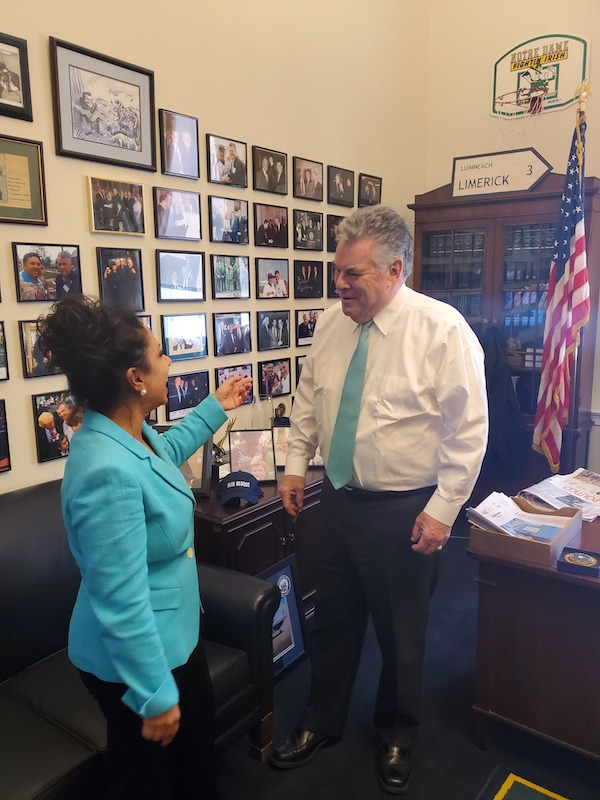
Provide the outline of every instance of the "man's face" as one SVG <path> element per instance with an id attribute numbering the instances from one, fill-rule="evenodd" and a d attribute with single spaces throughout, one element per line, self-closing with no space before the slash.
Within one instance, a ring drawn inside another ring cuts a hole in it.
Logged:
<path id="1" fill-rule="evenodd" d="M 220 162 L 224 162 L 225 154 L 225 153 L 224 149 L 218 149 L 217 152 L 217 157 Z"/>
<path id="2" fill-rule="evenodd" d="M 23 269 L 28 276 L 32 278 L 37 279 L 41 277 L 43 273 L 44 269 L 42 264 L 38 256 L 32 256 L 23 263 Z"/>
<path id="3" fill-rule="evenodd" d="M 312 181 L 315 183 L 317 183 L 318 177 L 317 173 L 314 169 L 312 172 Z"/>
<path id="4" fill-rule="evenodd" d="M 303 323 L 306 325 L 308 322 L 308 314 L 304 314 L 303 317 Z"/>
<path id="5" fill-rule="evenodd" d="M 267 315 L 264 319 L 264 324 L 267 328 L 269 325 L 270 319 Z"/>
<path id="6" fill-rule="evenodd" d="M 61 404 L 57 407 L 57 411 L 56 409 L 58 415 L 63 421 L 67 419 L 69 415 L 69 410 L 65 404 Z"/>
<path id="7" fill-rule="evenodd" d="M 192 138 L 190 133 L 188 130 L 184 130 L 182 134 L 182 140 L 184 145 L 188 148 L 192 145 L 191 144 Z"/>
<path id="8" fill-rule="evenodd" d="M 281 378 L 282 380 L 286 378 L 288 374 L 288 366 L 286 362 L 282 362 L 280 369 Z"/>
<path id="9" fill-rule="evenodd" d="M 337 246 L 334 264 L 334 277 L 336 289 L 341 299 L 343 313 L 357 323 L 368 322 L 390 302 L 402 280 L 401 274 L 402 262 L 398 259 L 383 270 L 379 270 L 372 257 L 375 242 L 371 239 L 363 239 L 351 244 L 342 240 Z"/>
<path id="10" fill-rule="evenodd" d="M 230 145 L 229 148 L 229 158 L 234 161 L 237 155 L 237 154 L 235 145 Z"/>
<path id="11" fill-rule="evenodd" d="M 173 145 L 177 145 L 179 141 L 179 134 L 177 130 L 172 130 L 171 133 L 171 141 Z"/>
<path id="12" fill-rule="evenodd" d="M 56 262 L 58 271 L 60 275 L 64 277 L 68 275 L 73 271 L 74 267 L 70 258 L 64 257 L 59 257 Z"/>
<path id="13" fill-rule="evenodd" d="M 274 275 L 276 283 L 277 282 L 280 280 L 280 272 L 278 271 L 276 271 Z"/>
<path id="14" fill-rule="evenodd" d="M 269 164 L 267 156 L 262 159 L 262 167 L 263 171 L 267 172 L 268 170 Z"/>

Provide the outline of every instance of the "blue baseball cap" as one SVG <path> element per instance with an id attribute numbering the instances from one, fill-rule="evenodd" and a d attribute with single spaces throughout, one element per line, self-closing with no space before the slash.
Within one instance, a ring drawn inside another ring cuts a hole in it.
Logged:
<path id="1" fill-rule="evenodd" d="M 223 505 L 234 499 L 246 500 L 249 505 L 253 505 L 263 496 L 263 492 L 259 485 L 255 476 L 248 472 L 242 471 L 234 471 L 219 481 L 216 491 L 217 498 Z"/>

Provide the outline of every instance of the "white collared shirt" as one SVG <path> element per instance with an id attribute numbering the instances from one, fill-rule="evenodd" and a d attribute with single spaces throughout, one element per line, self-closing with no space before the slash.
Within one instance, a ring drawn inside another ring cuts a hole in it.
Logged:
<path id="1" fill-rule="evenodd" d="M 471 493 L 479 472 L 486 448 L 488 425 L 483 352 L 475 335 L 457 309 L 402 285 L 388 305 L 376 315 L 370 330 L 367 368 L 354 453 L 352 485 L 372 491 L 404 491 L 437 485 L 437 489 L 425 508 L 426 513 L 450 526 Z M 326 465 L 347 368 L 358 341 L 360 326 L 342 313 L 341 304 L 337 303 L 321 314 L 310 351 L 304 363 L 291 416 L 291 431 L 285 474 L 305 475 L 308 463 L 319 446 Z"/>

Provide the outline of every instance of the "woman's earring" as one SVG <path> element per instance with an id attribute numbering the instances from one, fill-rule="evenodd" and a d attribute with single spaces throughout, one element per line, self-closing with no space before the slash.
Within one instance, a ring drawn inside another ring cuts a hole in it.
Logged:
<path id="1" fill-rule="evenodd" d="M 144 388 L 142 388 L 139 393 L 141 397 L 145 397 L 147 393 L 147 390 Z"/>

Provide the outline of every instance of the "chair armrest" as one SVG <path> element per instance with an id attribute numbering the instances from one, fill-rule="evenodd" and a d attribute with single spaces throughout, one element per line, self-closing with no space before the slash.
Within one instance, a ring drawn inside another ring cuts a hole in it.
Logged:
<path id="1" fill-rule="evenodd" d="M 208 640 L 247 652 L 251 675 L 259 689 L 262 705 L 272 705 L 273 665 L 272 620 L 280 602 L 280 591 L 275 585 L 247 574 L 221 567 L 198 563 L 198 571 L 202 604 L 205 612 L 201 621 L 201 636 Z"/>

